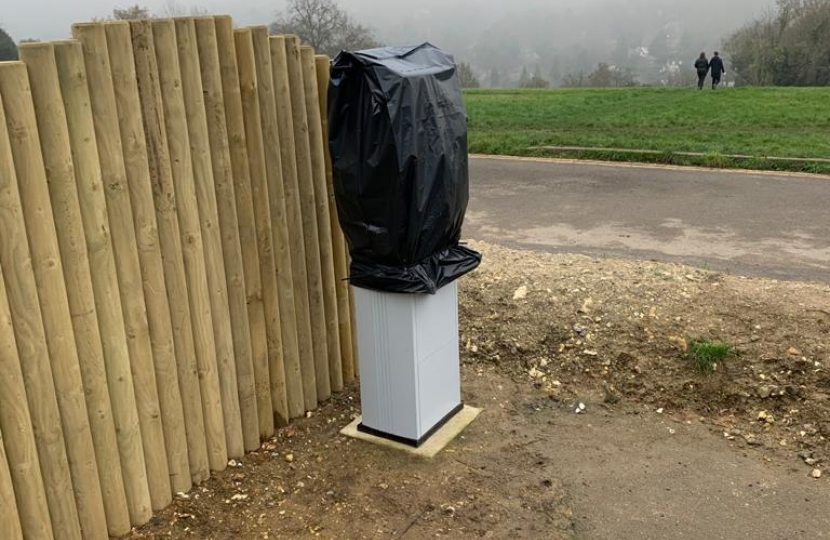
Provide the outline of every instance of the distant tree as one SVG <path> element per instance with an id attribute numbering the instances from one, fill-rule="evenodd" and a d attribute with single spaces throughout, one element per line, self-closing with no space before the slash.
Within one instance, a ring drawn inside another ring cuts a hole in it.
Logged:
<path id="1" fill-rule="evenodd" d="M 576 88 L 613 88 L 632 87 L 638 84 L 634 75 L 630 69 L 622 69 L 604 62 L 599 64 L 594 71 L 588 74 L 581 72 L 568 75 L 563 82 L 563 87 Z"/>
<path id="2" fill-rule="evenodd" d="M 350 15 L 339 7 L 334 0 L 289 0 L 287 8 L 279 14 L 277 20 L 269 26 L 272 34 L 297 34 L 303 42 L 312 46 L 318 52 L 334 55 L 343 50 L 357 50 L 377 47 L 379 44 L 370 29 L 354 21 Z"/>
<path id="3" fill-rule="evenodd" d="M 37 43 L 41 41 L 41 40 L 34 38 L 27 38 L 20 40 L 19 44 L 32 43 Z"/>
<path id="4" fill-rule="evenodd" d="M 460 62 L 457 66 L 458 77 L 462 88 L 480 88 L 480 82 L 469 64 L 465 62 Z"/>
<path id="5" fill-rule="evenodd" d="M 752 85 L 815 86 L 830 86 L 830 0 L 778 0 L 776 9 L 747 24 L 729 37 L 725 46 L 727 58 L 739 84 Z"/>
<path id="6" fill-rule="evenodd" d="M 523 66 L 521 74 L 519 80 L 519 87 L 522 88 L 526 88 L 530 81 L 530 76 L 527 70 L 526 66 Z"/>
<path id="7" fill-rule="evenodd" d="M 545 79 L 541 76 L 541 71 L 539 65 L 536 65 L 533 76 L 527 79 L 522 83 L 520 80 L 520 88 L 548 88 L 550 85 L 549 81 Z M 524 77 L 527 73 L 526 68 L 523 72 Z"/>
<path id="8" fill-rule="evenodd" d="M 153 16 L 148 8 L 136 4 L 123 8 L 114 8 L 112 14 L 112 18 L 116 20 L 128 20 L 153 18 Z"/>
<path id="9" fill-rule="evenodd" d="M 17 47 L 13 39 L 0 27 L 0 61 L 18 60 Z"/>
<path id="10" fill-rule="evenodd" d="M 194 16 L 201 16 L 208 15 L 209 11 L 205 8 L 201 6 L 185 6 L 177 1 L 175 0 L 167 0 L 162 9 L 163 16 L 173 18 L 173 17 Z"/>
<path id="11" fill-rule="evenodd" d="M 493 67 L 490 71 L 489 76 L 489 86 L 492 88 L 500 88 L 502 83 L 501 82 L 501 74 L 497 68 Z"/>

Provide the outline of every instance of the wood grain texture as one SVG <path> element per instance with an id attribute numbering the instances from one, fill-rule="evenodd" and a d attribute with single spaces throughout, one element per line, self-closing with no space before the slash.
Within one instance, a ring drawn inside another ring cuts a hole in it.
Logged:
<path id="1" fill-rule="evenodd" d="M 51 43 L 32 43 L 19 46 L 20 59 L 27 64 L 37 123 L 62 262 L 78 357 L 102 494 L 108 533 L 114 536 L 124 535 L 131 530 L 113 417 L 86 243 L 75 176 L 75 171 L 70 144 L 67 120 L 59 82 L 54 47 Z"/>
<path id="2" fill-rule="evenodd" d="M 316 376 L 317 398 L 321 402 L 329 398 L 331 394 L 328 355 L 328 342 L 321 259 L 321 252 L 317 214 L 318 209 L 315 194 L 309 133 L 304 76 L 301 59 L 300 42 L 298 36 L 285 36 L 287 65 L 291 95 L 298 183 L 308 277 L 309 300 L 313 338 L 312 343 Z"/>
<path id="3" fill-rule="evenodd" d="M 222 71 L 217 41 L 216 22 L 213 17 L 195 18 L 197 40 L 210 147 L 210 152 L 221 235 L 233 340 L 236 379 L 244 447 L 250 450 L 258 430 L 258 425 L 254 375 L 248 315 L 245 303 L 245 281 L 239 233 L 231 159 L 221 75 Z"/>
<path id="4" fill-rule="evenodd" d="M 187 120 L 178 55 L 169 51 L 177 51 L 176 32 L 173 20 L 153 21 L 152 26 L 159 72 L 159 81 L 166 122 L 166 130 L 176 202 L 190 311 L 201 404 L 208 462 L 211 470 L 220 471 L 225 469 L 228 461 L 214 336 L 207 273 L 191 154 Z M 191 471 L 195 483 L 199 478 L 193 471 L 193 459 L 191 459 Z"/>
<path id="5" fill-rule="evenodd" d="M 85 68 L 80 43 L 73 41 L 55 43 L 55 53 L 69 134 L 82 219 L 100 330 L 110 396 L 119 396 L 110 400 L 116 432 L 125 491 L 131 523 L 137 525 L 145 523 L 152 513 L 139 419 L 120 295 L 96 138 Z"/>
<path id="6" fill-rule="evenodd" d="M 317 392 L 316 372 L 309 293 L 309 278 L 305 252 L 304 225 L 298 181 L 297 161 L 292 103 L 292 89 L 289 80 L 288 64 L 286 50 L 286 38 L 282 36 L 271 36 L 269 40 L 270 46 L 275 98 L 277 110 L 286 212 L 289 234 L 297 325 L 298 343 L 303 389 L 304 406 L 308 411 L 316 408 L 318 399 Z"/>
<path id="7" fill-rule="evenodd" d="M 257 73 L 251 29 L 241 29 L 234 32 L 245 133 L 254 212 L 256 243 L 260 270 L 266 342 L 265 365 L 258 368 L 267 372 L 268 387 L 263 389 L 268 395 L 270 424 L 262 419 L 262 411 L 259 416 L 261 435 L 274 432 L 274 425 L 286 425 L 288 421 L 287 401 L 283 360 L 282 335 L 279 304 L 277 274 L 274 251 L 270 206 L 270 194 L 268 189 L 265 156 L 261 124 L 261 109 L 259 101 Z M 257 373 L 258 403 L 262 406 L 259 396 L 261 381 L 265 379 Z"/>
<path id="8" fill-rule="evenodd" d="M 311 157 L 313 184 L 318 230 L 318 238 L 325 317 L 330 388 L 334 393 L 343 389 L 343 377 L 340 342 L 340 329 L 338 321 L 338 312 L 335 271 L 329 197 L 327 186 L 324 143 L 314 50 L 310 47 L 303 46 L 300 51 L 300 56 L 305 94 L 305 100 L 308 122 L 308 134 Z"/>
<path id="9" fill-rule="evenodd" d="M 291 249 L 287 222 L 280 139 L 268 31 L 263 25 L 252 29 L 262 134 L 265 157 L 266 176 L 272 231 L 274 261 L 276 266 L 277 291 L 279 303 L 280 326 L 282 339 L 282 359 L 285 381 L 285 398 L 288 418 L 301 417 L 305 411 L 297 327 L 297 313 L 295 304 Z M 272 399 L 279 404 L 275 393 L 279 393 L 278 373 L 272 376 Z"/>
<path id="10" fill-rule="evenodd" d="M 234 36 L 233 25 L 230 16 L 220 16 L 215 19 L 222 91 L 223 96 L 233 185 L 244 281 L 243 295 L 236 300 L 246 300 L 248 326 L 247 333 L 251 356 L 255 403 L 257 414 L 257 431 L 244 423 L 246 450 L 253 450 L 259 447 L 261 438 L 270 437 L 274 429 L 268 365 L 267 335 L 257 243 L 256 226 L 250 172 Z M 248 389 L 248 383 L 239 374 L 243 372 L 238 368 L 238 381 L 240 385 L 240 398 Z"/>
<path id="11" fill-rule="evenodd" d="M 121 21 L 104 24 L 110 57 L 128 188 L 130 194 L 150 335 L 171 489 L 170 498 L 165 497 L 165 507 L 170 501 L 173 493 L 189 490 L 192 485 L 189 472 L 183 409 L 179 389 L 171 318 L 161 253 L 158 228 L 150 179 L 146 141 L 143 125 L 129 24 Z"/>
<path id="12" fill-rule="evenodd" d="M 339 333 L 341 350 L 341 363 L 343 380 L 345 384 L 350 384 L 355 380 L 354 357 L 354 350 L 355 344 L 352 339 L 352 322 L 349 304 L 348 263 L 348 254 L 345 240 L 338 218 L 333 186 L 333 176 L 329 145 L 328 114 L 328 100 L 327 95 L 330 78 L 330 58 L 325 55 L 316 55 L 315 60 L 317 75 L 318 94 L 323 137 L 328 196 L 335 271 Z"/>
<path id="13" fill-rule="evenodd" d="M 130 191 L 129 191 L 109 49 L 103 23 L 73 25 L 73 36 L 81 42 L 86 70 L 103 183 L 117 271 L 123 316 L 127 337 L 147 474 L 151 503 L 153 510 L 163 508 L 172 500 L 169 472 L 149 327 Z"/>
<path id="14" fill-rule="evenodd" d="M 0 538 L 11 540 L 22 540 L 23 536 L 16 500 L 4 445 L 2 430 L 0 428 Z"/>
<path id="15" fill-rule="evenodd" d="M 6 119 L 25 222 L 47 344 L 66 448 L 79 522 L 83 535 L 89 538 L 107 538 L 107 532 L 101 492 L 78 357 L 60 255 L 30 88 L 25 63 L 0 65 L 0 90 L 5 108 Z M 56 525 L 55 533 L 60 534 Z"/>
<path id="16" fill-rule="evenodd" d="M 226 451 L 229 457 L 239 458 L 244 454 L 244 448 L 233 342 L 224 259 L 214 180 L 204 92 L 201 76 L 201 69 L 194 18 L 175 19 L 179 59 L 182 76 L 182 87 L 185 101 L 194 177 L 200 218 L 210 296 L 217 364 L 222 402 L 223 418 L 226 436 Z M 213 27 L 212 19 L 208 26 Z"/>
<path id="17" fill-rule="evenodd" d="M 8 460 L 10 480 L 16 494 L 9 504 L 4 495 L 0 495 L 0 539 L 14 532 L 11 524 L 6 524 L 5 520 L 12 520 L 16 516 L 27 539 L 50 540 L 53 536 L 48 505 L 32 423 L 29 413 L 25 387 L 11 317 L 2 265 L 0 263 L 0 429 L 7 437 L 0 446 L 0 451 L 5 450 Z M 8 150 L 2 107 L 0 102 L 0 192 L 4 189 L 4 182 L 13 176 L 11 169 L 11 157 L 4 149 Z M 4 198 L 0 195 L 0 224 L 5 232 L 10 208 L 6 206 Z"/>
<path id="18" fill-rule="evenodd" d="M 149 177 L 155 211 L 172 331 L 179 394 L 183 413 L 189 479 L 183 479 L 177 483 L 171 478 L 171 486 L 174 491 L 184 491 L 192 481 L 198 484 L 209 477 L 209 470 L 202 408 L 194 341 L 177 208 L 177 199 L 172 176 L 172 167 L 167 137 L 155 47 L 150 20 L 130 22 L 133 51 L 149 169 Z"/>

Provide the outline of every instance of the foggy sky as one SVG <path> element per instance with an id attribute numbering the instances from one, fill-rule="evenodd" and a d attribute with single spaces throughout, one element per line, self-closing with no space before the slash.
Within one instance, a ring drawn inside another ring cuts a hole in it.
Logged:
<path id="1" fill-rule="evenodd" d="M 555 17 L 569 11 L 577 16 L 582 12 L 592 25 L 609 26 L 633 4 L 648 4 L 650 10 L 658 11 L 664 9 L 676 11 L 683 20 L 694 19 L 691 24 L 713 26 L 718 30 L 735 28 L 761 13 L 774 0 L 731 0 L 727 2 L 711 0 L 340 0 L 339 4 L 361 22 L 373 28 L 384 43 L 400 43 L 428 40 L 445 42 L 436 44 L 449 48 L 462 44 L 491 27 L 498 27 L 506 20 L 514 19 L 520 24 L 525 20 L 534 20 L 534 15 Z M 28 38 L 43 39 L 63 39 L 69 37 L 71 24 L 109 15 L 114 7 L 124 7 L 137 2 L 157 13 L 163 12 L 167 0 L 0 0 L 0 25 L 17 41 Z M 198 6 L 215 13 L 230 13 L 237 25 L 268 24 L 274 19 L 274 14 L 285 5 L 284 0 L 177 0 L 181 7 Z M 534 28 L 533 32 L 545 32 L 543 28 Z"/>

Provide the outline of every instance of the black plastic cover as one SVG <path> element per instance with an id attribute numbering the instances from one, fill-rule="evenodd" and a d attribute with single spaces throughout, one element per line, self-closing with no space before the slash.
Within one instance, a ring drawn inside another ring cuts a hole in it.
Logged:
<path id="1" fill-rule="evenodd" d="M 458 243 L 469 196 L 467 141 L 467 118 L 453 57 L 426 42 L 418 47 L 392 47 L 354 52 L 342 52 L 333 60 L 329 95 L 329 138 L 339 219 L 349 245 L 351 257 L 350 280 L 354 286 L 389 292 L 434 294 L 437 290 L 476 268 L 482 259 L 480 254 Z"/>

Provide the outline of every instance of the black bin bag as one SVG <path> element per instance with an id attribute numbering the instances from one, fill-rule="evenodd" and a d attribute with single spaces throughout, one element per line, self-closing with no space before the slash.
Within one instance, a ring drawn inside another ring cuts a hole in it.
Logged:
<path id="1" fill-rule="evenodd" d="M 458 243 L 469 194 L 467 143 L 467 118 L 453 56 L 427 43 L 416 47 L 386 48 L 340 53 L 333 61 L 329 91 L 329 129 L 336 201 L 340 222 L 348 242 L 351 256 L 350 281 L 354 286 L 388 292 L 435 294 L 437 290 L 476 268 L 480 263 L 482 255 Z"/>

